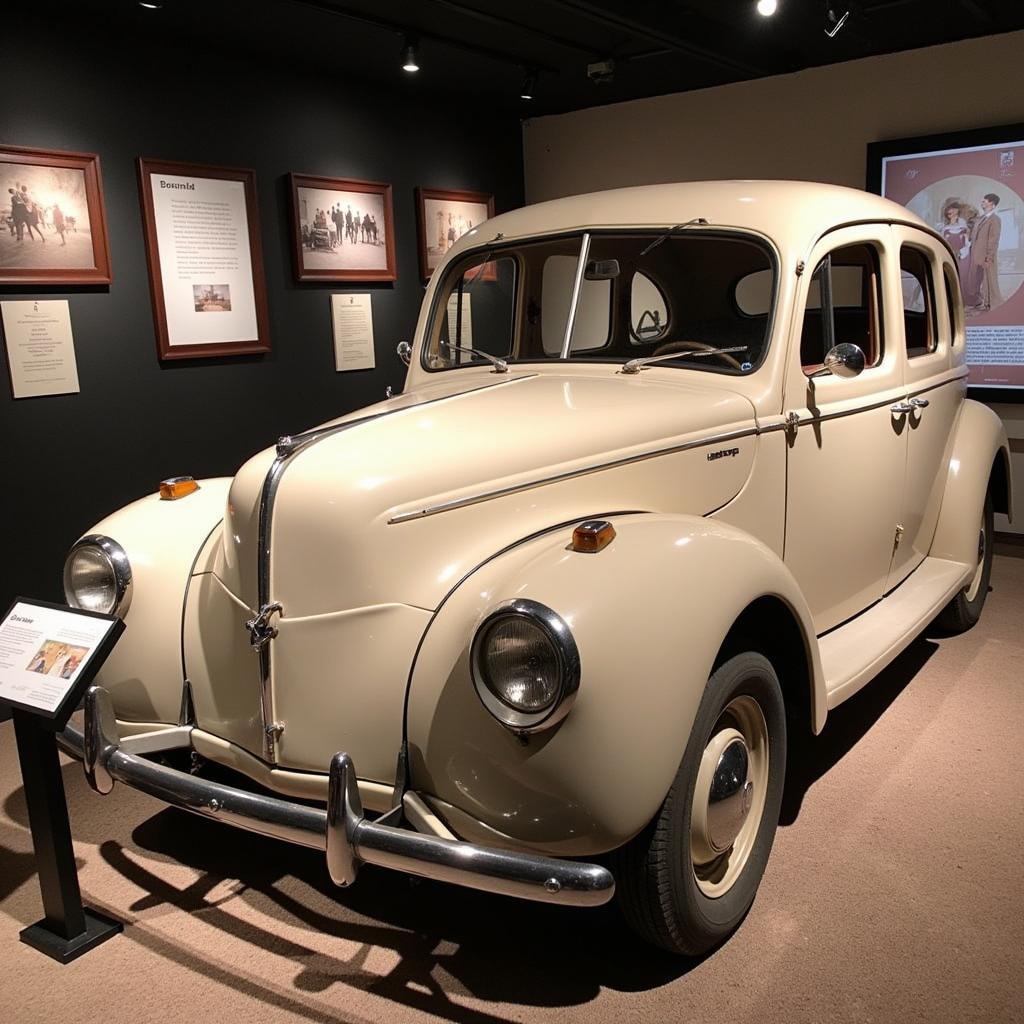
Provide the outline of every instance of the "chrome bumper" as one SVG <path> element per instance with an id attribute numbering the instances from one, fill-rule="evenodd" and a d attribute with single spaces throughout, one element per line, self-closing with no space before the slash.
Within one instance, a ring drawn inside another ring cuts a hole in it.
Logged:
<path id="1" fill-rule="evenodd" d="M 99 793 L 108 794 L 117 780 L 174 806 L 254 832 L 325 851 L 330 877 L 341 887 L 354 883 L 360 863 L 369 863 L 484 891 L 562 905 L 591 906 L 607 903 L 614 891 L 614 879 L 602 866 L 522 853 L 511 852 L 415 832 L 364 818 L 354 766 L 347 754 L 337 753 L 330 763 L 328 802 L 324 810 L 215 783 L 148 760 L 139 754 L 190 746 L 187 729 L 169 729 L 162 745 L 158 734 L 120 741 L 109 692 L 95 685 L 85 694 L 83 734 L 70 724 L 59 737 L 62 748 L 82 761 L 89 784 Z"/>

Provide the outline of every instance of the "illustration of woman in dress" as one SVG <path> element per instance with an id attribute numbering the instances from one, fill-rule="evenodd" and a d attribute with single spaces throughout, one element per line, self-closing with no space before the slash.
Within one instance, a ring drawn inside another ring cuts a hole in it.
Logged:
<path id="1" fill-rule="evenodd" d="M 958 273 L 962 292 L 966 298 L 968 290 L 968 269 L 970 262 L 970 226 L 964 215 L 964 205 L 958 198 L 949 198 L 943 206 L 943 219 L 938 229 L 951 248 L 957 260 Z"/>

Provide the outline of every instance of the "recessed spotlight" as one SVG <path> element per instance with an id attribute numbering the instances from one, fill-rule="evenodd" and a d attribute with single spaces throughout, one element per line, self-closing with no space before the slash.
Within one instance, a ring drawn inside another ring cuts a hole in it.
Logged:
<path id="1" fill-rule="evenodd" d="M 524 77 L 520 94 L 520 98 L 527 101 L 533 99 L 536 88 L 536 73 L 528 72 Z"/>
<path id="2" fill-rule="evenodd" d="M 417 56 L 415 40 L 410 37 L 406 37 L 402 51 L 402 69 L 407 72 L 418 72 L 420 69 Z"/>
<path id="3" fill-rule="evenodd" d="M 770 17 L 776 13 L 778 5 L 777 0 L 757 0 L 756 9 L 758 14 L 764 17 Z"/>

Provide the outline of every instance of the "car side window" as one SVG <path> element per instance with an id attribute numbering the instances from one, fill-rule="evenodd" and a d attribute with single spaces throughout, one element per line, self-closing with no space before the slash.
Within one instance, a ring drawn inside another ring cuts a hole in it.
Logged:
<path id="1" fill-rule="evenodd" d="M 930 259 L 924 251 L 904 244 L 900 251 L 901 284 L 903 300 L 903 314 L 906 349 L 908 358 L 916 358 L 934 352 L 937 346 L 938 335 L 935 308 L 935 295 Z"/>
<path id="2" fill-rule="evenodd" d="M 883 339 L 880 280 L 880 257 L 875 245 L 861 243 L 834 250 L 820 261 L 811 278 L 805 310 L 801 342 L 801 366 L 808 375 L 821 368 L 826 354 L 834 346 L 843 343 L 854 343 L 865 353 L 865 366 L 872 367 L 880 363 L 884 351 Z"/>

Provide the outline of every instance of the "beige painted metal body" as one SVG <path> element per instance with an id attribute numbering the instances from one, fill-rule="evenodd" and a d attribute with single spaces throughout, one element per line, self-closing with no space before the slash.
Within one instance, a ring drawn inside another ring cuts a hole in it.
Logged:
<path id="1" fill-rule="evenodd" d="M 198 751 L 286 794 L 318 797 L 335 751 L 352 755 L 366 805 L 384 810 L 392 798 L 402 740 L 408 745 L 408 802 L 425 827 L 496 845 L 562 855 L 590 856 L 622 844 L 651 820 L 672 782 L 709 672 L 737 620 L 767 625 L 788 644 L 784 693 L 807 707 L 809 727 L 820 731 L 828 709 L 854 692 L 904 647 L 973 573 L 980 515 L 990 477 L 1009 455 L 1000 423 L 991 411 L 966 399 L 962 309 L 949 309 L 943 277 L 953 258 L 932 231 L 901 207 L 849 189 L 787 182 L 727 182 L 641 188 L 567 199 L 500 216 L 464 235 L 447 260 L 492 241 L 604 228 L 663 229 L 698 217 L 766 240 L 777 258 L 777 291 L 766 357 L 754 373 L 732 376 L 655 364 L 630 377 L 610 363 L 530 362 L 501 375 L 480 364 L 433 372 L 419 360 L 442 267 L 427 290 L 404 394 L 331 423 L 284 459 L 272 448 L 247 461 L 232 481 L 203 481 L 199 492 L 174 503 L 145 498 L 94 527 L 124 545 L 136 575 L 126 634 L 102 673 L 124 730 L 129 723 L 178 722 L 187 678 Z M 579 648 L 583 674 L 575 707 L 558 727 L 522 742 L 485 711 L 469 678 L 469 645 L 482 618 L 504 601 L 522 596 L 547 604 L 568 622 Z M 863 242 L 878 252 L 883 348 L 879 361 L 854 378 L 808 377 L 800 360 L 800 335 L 813 267 L 830 251 Z M 899 253 L 907 245 L 931 260 L 938 331 L 931 351 L 908 358 L 904 343 Z M 594 556 L 567 550 L 574 525 L 592 516 L 612 520 L 618 537 Z M 279 604 L 264 680 L 245 625 L 267 598 Z M 261 514 L 273 479 L 273 519 L 264 522 L 267 557 L 261 582 Z M 891 408 L 912 398 L 927 403 L 900 417 Z M 1008 470 L 1001 501 L 1010 512 Z"/>

